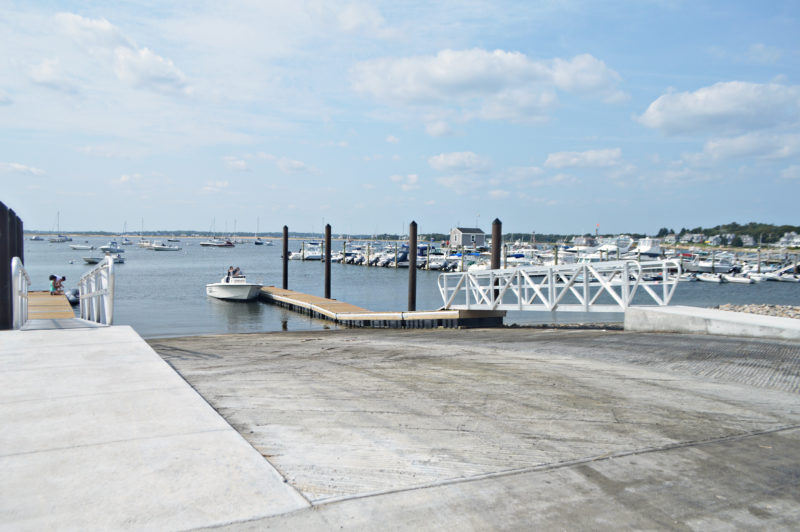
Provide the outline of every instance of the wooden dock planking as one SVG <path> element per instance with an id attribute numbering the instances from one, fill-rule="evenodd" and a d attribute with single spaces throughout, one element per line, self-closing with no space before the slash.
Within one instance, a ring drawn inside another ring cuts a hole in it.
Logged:
<path id="1" fill-rule="evenodd" d="M 28 292 L 28 320 L 41 319 L 52 319 L 75 318 L 75 313 L 65 295 L 50 295 L 48 291 L 36 292 Z"/>
<path id="2" fill-rule="evenodd" d="M 292 310 L 353 327 L 373 327 L 406 328 L 498 326 L 502 324 L 502 320 L 505 315 L 505 311 L 481 311 L 447 310 L 392 312 L 374 312 L 348 303 L 270 286 L 261 287 L 260 298 L 267 301 Z"/>

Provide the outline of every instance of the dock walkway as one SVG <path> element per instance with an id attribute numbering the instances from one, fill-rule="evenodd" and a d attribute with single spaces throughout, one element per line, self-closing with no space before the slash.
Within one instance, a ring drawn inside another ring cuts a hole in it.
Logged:
<path id="1" fill-rule="evenodd" d="M 440 327 L 453 328 L 488 327 L 499 326 L 503 324 L 504 311 L 437 310 L 429 311 L 382 312 L 371 311 L 348 303 L 271 286 L 266 286 L 261 288 L 260 299 L 270 303 L 318 318 L 332 321 L 350 327 L 393 328 L 435 328 Z"/>

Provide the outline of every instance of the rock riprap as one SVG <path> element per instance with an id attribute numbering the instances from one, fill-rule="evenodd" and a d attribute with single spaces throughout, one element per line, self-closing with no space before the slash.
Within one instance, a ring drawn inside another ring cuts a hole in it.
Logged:
<path id="1" fill-rule="evenodd" d="M 762 315 L 800 319 L 800 306 L 780 305 L 758 304 L 737 305 L 729 304 L 724 304 L 713 308 L 725 311 L 742 312 Z"/>

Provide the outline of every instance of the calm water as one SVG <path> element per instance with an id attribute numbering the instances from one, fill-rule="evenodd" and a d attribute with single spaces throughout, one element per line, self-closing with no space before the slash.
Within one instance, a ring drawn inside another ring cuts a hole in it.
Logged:
<path id="1" fill-rule="evenodd" d="M 156 252 L 126 245 L 125 264 L 117 265 L 114 324 L 129 325 L 145 338 L 238 332 L 253 332 L 334 328 L 333 324 L 258 302 L 241 303 L 221 301 L 205 296 L 205 284 L 219 281 L 230 265 L 241 267 L 250 282 L 281 286 L 281 246 L 279 240 L 272 246 L 255 246 L 251 242 L 231 248 L 201 247 L 198 239 L 182 239 L 180 252 Z M 400 311 L 407 309 L 408 291 L 408 270 L 331 264 L 333 298 L 375 311 Z M 671 304 L 710 306 L 726 303 L 762 303 L 792 305 L 800 304 L 800 284 L 767 282 L 752 285 L 693 283 L 680 283 Z M 83 256 L 102 256 L 101 252 L 72 250 L 67 243 L 32 242 L 25 240 L 25 266 L 31 278 L 33 290 L 47 290 L 49 274 L 66 275 L 66 288 L 76 287 L 78 278 L 91 268 L 82 261 Z M 319 262 L 289 261 L 289 289 L 320 296 L 324 295 L 324 265 Z M 548 313 L 516 313 L 508 313 L 505 322 L 518 324 L 621 321 L 623 314 L 604 314 L 562 313 L 557 318 Z M 443 304 L 437 285 L 438 272 L 417 271 L 417 310 L 438 309 Z M 73 243 L 82 243 L 86 240 L 97 247 L 108 242 L 107 238 L 75 239 Z M 290 250 L 300 249 L 300 241 L 290 241 Z M 339 242 L 332 245 L 334 250 L 341 249 Z"/>

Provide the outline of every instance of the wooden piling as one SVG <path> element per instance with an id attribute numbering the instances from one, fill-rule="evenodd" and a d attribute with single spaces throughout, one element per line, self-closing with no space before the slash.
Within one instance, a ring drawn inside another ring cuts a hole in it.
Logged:
<path id="1" fill-rule="evenodd" d="M 324 296 L 327 300 L 331 298 L 331 225 L 326 223 L 325 229 L 324 252 L 324 256 L 323 258 L 325 262 L 324 269 Z"/>
<path id="2" fill-rule="evenodd" d="M 408 299 L 408 311 L 416 311 L 416 279 L 417 241 L 417 225 L 415 221 L 411 221 L 409 228 L 409 254 L 408 252 L 409 270 Z"/>
<path id="3" fill-rule="evenodd" d="M 282 286 L 284 290 L 288 290 L 288 262 L 289 258 L 288 237 L 288 226 L 284 225 L 283 228 L 283 242 L 282 261 L 283 265 Z"/>

